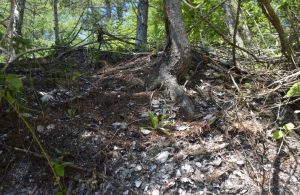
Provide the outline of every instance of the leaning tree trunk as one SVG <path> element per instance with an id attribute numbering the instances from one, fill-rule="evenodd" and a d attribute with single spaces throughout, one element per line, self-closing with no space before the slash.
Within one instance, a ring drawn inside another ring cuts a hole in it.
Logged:
<path id="1" fill-rule="evenodd" d="M 148 11 L 148 7 L 149 5 L 148 0 L 140 0 L 138 6 L 137 21 L 136 38 L 136 46 L 135 44 L 136 49 L 140 49 L 142 46 L 142 45 L 147 43 L 147 31 Z"/>
<path id="2" fill-rule="evenodd" d="M 54 0 L 54 5 L 53 3 L 54 7 L 54 20 L 55 28 L 54 26 L 55 34 L 55 44 L 58 45 L 60 44 L 59 37 L 59 30 L 58 23 L 57 8 L 57 4 L 58 0 Z"/>
<path id="3" fill-rule="evenodd" d="M 181 86 L 179 86 L 178 81 L 180 79 L 187 73 L 190 67 L 191 63 L 191 58 L 190 45 L 183 20 L 181 9 L 181 0 L 164 0 L 165 8 L 166 8 L 165 12 L 166 32 L 169 32 L 170 48 L 169 55 L 164 59 L 160 65 L 159 74 L 160 80 L 167 89 L 171 99 L 176 101 L 181 104 L 179 105 L 183 108 L 190 114 L 194 114 L 194 107 L 192 102 L 187 95 Z"/>
<path id="4" fill-rule="evenodd" d="M 223 5 L 225 16 L 227 26 L 229 30 L 231 36 L 235 35 L 234 34 L 234 30 L 235 24 L 236 23 L 232 8 L 230 1 L 226 1 Z M 239 33 L 240 32 L 237 32 L 236 37 L 236 41 L 237 45 L 243 48 L 244 48 L 244 44 L 242 39 Z"/>
<path id="5" fill-rule="evenodd" d="M 268 0 L 260 0 L 258 2 L 264 14 L 272 24 L 276 30 L 278 32 L 282 47 L 282 51 L 291 61 L 295 67 L 296 69 L 297 67 L 297 66 L 295 62 L 293 53 L 288 41 L 285 35 L 284 30 L 280 22 L 279 18 L 276 14 L 274 10 L 270 4 Z"/>

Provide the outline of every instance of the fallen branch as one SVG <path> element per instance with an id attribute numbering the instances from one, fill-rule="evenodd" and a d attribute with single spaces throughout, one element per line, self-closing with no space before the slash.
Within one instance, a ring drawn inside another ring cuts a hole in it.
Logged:
<path id="1" fill-rule="evenodd" d="M 25 51 L 25 52 L 19 54 L 11 61 L 6 63 L 6 65 L 2 68 L 1 72 L 2 71 L 4 72 L 8 66 L 8 65 L 12 63 L 22 56 L 29 53 L 33 53 L 33 52 L 46 50 L 57 49 L 56 47 L 50 47 L 46 48 L 37 48 Z"/>

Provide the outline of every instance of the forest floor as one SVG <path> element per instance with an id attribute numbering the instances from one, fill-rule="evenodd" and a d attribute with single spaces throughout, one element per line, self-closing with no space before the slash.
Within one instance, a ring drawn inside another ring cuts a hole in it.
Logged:
<path id="1" fill-rule="evenodd" d="M 272 139 L 273 133 L 286 123 L 293 122 L 296 127 L 300 126 L 293 109 L 287 106 L 273 106 L 282 101 L 277 93 L 260 96 L 261 90 L 258 86 L 265 86 L 265 76 L 254 76 L 239 81 L 235 78 L 243 95 L 239 95 L 230 77 L 214 68 L 212 63 L 206 60 L 199 64 L 201 57 L 193 58 L 192 77 L 181 82 L 196 108 L 197 115 L 190 115 L 177 105 L 177 102 L 171 101 L 163 88 L 152 91 L 146 91 L 146 87 L 150 85 L 158 71 L 158 63 L 163 54 L 128 55 L 110 52 L 102 52 L 98 61 L 88 57 L 82 50 L 67 55 L 39 60 L 28 60 L 8 69 L 6 73 L 16 73 L 23 76 L 24 91 L 20 101 L 25 100 L 19 109 L 37 136 L 52 161 L 74 163 L 65 167 L 65 177 L 60 179 L 61 183 L 68 188 L 67 194 L 106 194 L 147 194 L 155 195 L 180 194 L 300 194 L 300 142 L 296 130 L 287 135 L 283 143 Z M 2 97 L 0 113 L 0 194 L 10 195 L 21 194 L 56 194 L 59 189 L 52 172 L 37 143 L 24 123 L 7 102 Z M 165 109 L 168 109 L 165 120 L 174 122 L 164 128 L 172 134 L 166 134 L 159 130 L 141 131 L 140 127 L 151 126 L 148 111 L 160 117 Z M 40 98 L 49 99 L 43 103 Z"/>

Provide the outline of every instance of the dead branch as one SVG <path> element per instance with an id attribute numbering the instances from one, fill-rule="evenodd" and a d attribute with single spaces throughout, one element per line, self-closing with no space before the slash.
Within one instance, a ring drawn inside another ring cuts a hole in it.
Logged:
<path id="1" fill-rule="evenodd" d="M 201 19 L 197 22 L 189 29 L 187 31 L 188 34 L 193 28 L 199 24 L 204 20 L 210 15 L 219 7 L 224 4 L 227 0 L 225 0 L 223 1 L 214 8 L 203 17 L 202 15 L 202 19 Z M 196 10 L 200 4 L 196 7 L 193 6 L 185 0 L 183 0 L 187 5 L 196 11 Z"/>
<path id="2" fill-rule="evenodd" d="M 8 66 L 8 65 L 12 63 L 22 56 L 26 54 L 35 52 L 40 51 L 46 50 L 57 49 L 57 47 L 49 47 L 47 48 L 37 48 L 25 51 L 25 52 L 19 54 L 13 59 L 5 64 L 5 65 L 2 69 L 1 71 L 4 72 Z"/>

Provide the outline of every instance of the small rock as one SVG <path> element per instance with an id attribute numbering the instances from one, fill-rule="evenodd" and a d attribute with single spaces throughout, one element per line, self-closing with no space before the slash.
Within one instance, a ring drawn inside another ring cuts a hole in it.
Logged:
<path id="1" fill-rule="evenodd" d="M 135 180 L 135 185 L 138 189 L 139 188 L 142 182 L 137 180 L 136 182 Z"/>
<path id="2" fill-rule="evenodd" d="M 50 130 L 55 129 L 55 124 L 51 124 L 47 126 L 47 129 Z"/>
<path id="3" fill-rule="evenodd" d="M 152 193 L 152 195 L 159 195 L 159 190 L 153 190 Z"/>
<path id="4" fill-rule="evenodd" d="M 41 133 L 44 133 L 44 128 L 45 130 L 44 126 L 40 125 L 37 126 L 37 131 Z"/>
<path id="5" fill-rule="evenodd" d="M 174 177 L 178 178 L 181 177 L 181 173 L 180 170 L 177 170 L 176 172 L 176 176 Z"/>
<path id="6" fill-rule="evenodd" d="M 188 164 L 184 164 L 181 168 L 182 172 L 190 173 L 194 172 L 194 170 L 192 166 Z"/>
<path id="7" fill-rule="evenodd" d="M 160 155 L 159 153 L 155 159 L 158 163 L 162 163 L 166 162 L 168 158 L 170 153 L 167 151 L 163 151 L 165 152 L 161 152 Z"/>
<path id="8" fill-rule="evenodd" d="M 182 183 L 188 183 L 193 184 L 193 181 L 189 178 L 185 177 L 181 177 L 180 180 Z"/>
<path id="9" fill-rule="evenodd" d="M 142 170 L 142 166 L 141 165 L 137 165 L 134 170 L 137 171 L 141 171 Z"/>

